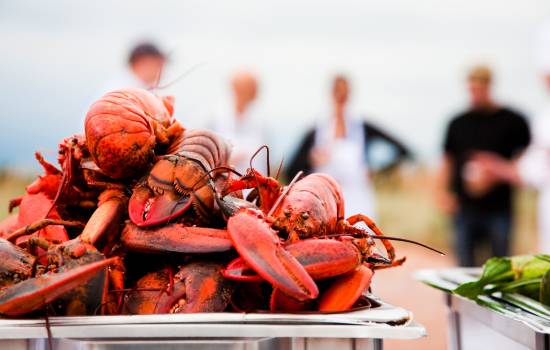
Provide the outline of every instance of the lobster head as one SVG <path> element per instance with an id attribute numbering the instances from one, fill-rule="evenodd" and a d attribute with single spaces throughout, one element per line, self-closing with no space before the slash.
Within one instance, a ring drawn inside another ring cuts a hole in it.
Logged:
<path id="1" fill-rule="evenodd" d="M 185 213 L 192 206 L 200 217 L 208 217 L 213 208 L 214 198 L 213 190 L 208 184 L 203 167 L 198 163 L 182 156 L 174 155 L 168 155 L 160 158 L 151 170 L 147 178 L 139 183 L 135 188 L 129 202 L 129 216 L 131 221 L 139 227 L 147 227 L 165 223 Z"/>

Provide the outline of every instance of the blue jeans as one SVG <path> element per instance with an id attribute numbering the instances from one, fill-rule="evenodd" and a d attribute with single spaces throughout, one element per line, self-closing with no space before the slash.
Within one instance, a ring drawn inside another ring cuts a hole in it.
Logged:
<path id="1" fill-rule="evenodd" d="M 492 252 L 492 256 L 505 256 L 509 255 L 510 247 L 510 240 L 512 224 L 511 214 L 507 212 L 482 212 L 476 210 L 461 208 L 454 218 L 455 240 L 455 248 L 460 266 L 475 266 L 474 248 L 479 240 L 489 240 Z"/>

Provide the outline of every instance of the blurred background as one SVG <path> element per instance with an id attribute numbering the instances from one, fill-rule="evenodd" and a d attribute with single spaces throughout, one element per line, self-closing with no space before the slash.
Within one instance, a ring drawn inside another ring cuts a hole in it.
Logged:
<path id="1" fill-rule="evenodd" d="M 445 313 L 442 296 L 412 279 L 414 269 L 454 265 L 451 216 L 434 199 L 445 134 L 449 121 L 470 104 L 466 78 L 471 67 L 482 63 L 492 69 L 493 98 L 521 113 L 530 122 L 549 102 L 540 52 L 550 14 L 550 2 L 539 0 L 516 2 L 462 0 L 458 1 L 369 1 L 201 1 L 197 0 L 141 2 L 66 1 L 0 1 L 0 93 L 2 104 L 0 111 L 0 218 L 7 215 L 7 200 L 23 193 L 25 186 L 41 171 L 32 154 L 37 149 L 54 162 L 59 141 L 72 134 L 83 133 L 84 117 L 91 103 L 128 74 L 128 55 L 138 42 L 152 42 L 158 47 L 166 62 L 159 85 L 164 86 L 186 72 L 185 76 L 156 93 L 175 96 L 175 116 L 187 127 L 219 128 L 221 110 L 231 103 L 236 71 L 245 72 L 255 78 L 257 86 L 253 113 L 261 140 L 271 146 L 275 166 L 283 156 L 286 164 L 292 160 L 306 132 L 333 111 L 333 77 L 338 74 L 345 76 L 350 88 L 347 113 L 378 127 L 405 146 L 410 155 L 398 166 L 385 167 L 394 154 L 383 147 L 373 149 L 369 164 L 377 221 L 386 232 L 425 242 L 450 253 L 445 258 L 404 244 L 396 244 L 399 254 L 410 256 L 404 267 L 378 273 L 373 291 L 386 300 L 410 308 L 428 329 L 429 337 L 406 345 L 409 349 L 445 348 Z M 514 191 L 511 253 L 524 253 L 537 251 L 536 191 L 522 186 Z M 387 348 L 398 348 L 404 345 L 394 341 Z"/>

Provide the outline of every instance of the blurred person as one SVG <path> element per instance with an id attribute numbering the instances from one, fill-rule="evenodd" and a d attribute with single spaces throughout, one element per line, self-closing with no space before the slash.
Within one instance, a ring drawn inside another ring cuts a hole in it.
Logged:
<path id="1" fill-rule="evenodd" d="M 215 118 L 214 123 L 212 126 L 213 130 L 226 137 L 230 140 L 233 146 L 230 162 L 237 171 L 244 173 L 249 166 L 250 159 L 255 152 L 266 142 L 265 132 L 259 120 L 256 119 L 255 104 L 258 92 L 258 81 L 254 74 L 249 71 L 241 70 L 234 73 L 230 83 L 232 95 L 232 100 L 230 104 L 222 105 Z M 265 154 L 261 153 L 255 160 L 255 163 L 262 173 L 265 162 Z"/>
<path id="2" fill-rule="evenodd" d="M 155 88 L 160 80 L 166 61 L 166 56 L 155 44 L 148 42 L 142 42 L 133 47 L 128 56 L 127 61 L 127 69 L 120 74 L 106 82 L 98 89 L 94 93 L 90 98 L 85 110 L 82 114 L 82 119 L 80 124 L 84 126 L 84 119 L 91 104 L 98 100 L 105 94 L 113 90 L 131 87 L 140 88 L 150 90 Z"/>
<path id="3" fill-rule="evenodd" d="M 410 152 L 403 144 L 368 122 L 356 116 L 348 115 L 347 104 L 350 93 L 350 85 L 348 79 L 342 75 L 338 75 L 333 79 L 332 88 L 332 110 L 328 118 L 321 119 L 317 126 L 308 131 L 303 138 L 286 171 L 289 180 L 302 170 L 306 174 L 314 172 L 322 172 L 332 175 L 340 184 L 344 194 L 346 215 L 358 213 L 364 213 L 372 217 L 376 217 L 376 208 L 369 170 L 369 149 L 375 142 L 382 142 L 394 149 L 394 157 L 387 166 L 390 167 L 411 156 Z"/>
<path id="4" fill-rule="evenodd" d="M 105 93 L 119 88 L 136 87 L 146 89 L 152 89 L 157 86 L 166 62 L 166 56 L 155 44 L 148 42 L 144 42 L 136 45 L 130 52 L 127 59 L 127 69 L 119 75 L 115 77 L 102 87 L 98 94 L 97 99 Z"/>
<path id="5" fill-rule="evenodd" d="M 517 161 L 511 161 L 496 154 L 485 152 L 477 154 L 475 159 L 484 167 L 484 171 L 488 172 L 498 180 L 508 182 L 512 184 L 529 186 L 539 191 L 537 207 L 537 222 L 539 238 L 538 243 L 539 252 L 550 253 L 550 133 L 550 100 L 534 119 L 532 131 L 533 135 L 532 143 Z M 539 68 L 543 73 L 544 82 L 548 92 L 550 92 L 550 20 L 546 20 L 538 34 L 537 56 Z"/>
<path id="6" fill-rule="evenodd" d="M 469 108 L 454 118 L 448 126 L 444 139 L 444 154 L 439 174 L 439 203 L 443 209 L 454 215 L 453 222 L 456 254 L 461 266 L 474 266 L 477 262 L 475 252 L 476 243 L 481 239 L 490 239 L 492 256 L 503 256 L 510 254 L 510 236 L 512 224 L 511 201 L 511 186 L 498 180 L 472 157 L 477 151 L 490 151 L 506 159 L 517 157 L 527 146 L 530 140 L 529 128 L 525 119 L 521 114 L 494 101 L 491 94 L 492 73 L 489 67 L 480 65 L 470 70 L 467 80 L 470 103 Z"/>
<path id="7" fill-rule="evenodd" d="M 160 80 L 162 72 L 166 62 L 165 54 L 155 45 L 151 43 L 145 42 L 134 47 L 128 58 L 128 65 L 132 74 L 132 78 L 136 81 L 132 85 L 150 89 L 155 88 L 158 84 Z"/>

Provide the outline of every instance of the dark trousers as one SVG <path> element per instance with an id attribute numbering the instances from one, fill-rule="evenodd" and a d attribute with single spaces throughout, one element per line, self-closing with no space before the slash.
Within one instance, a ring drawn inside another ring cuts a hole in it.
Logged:
<path id="1" fill-rule="evenodd" d="M 483 212 L 482 211 L 463 208 L 458 211 L 454 218 L 455 242 L 455 248 L 460 266 L 475 266 L 476 264 L 474 253 L 476 245 L 480 242 L 489 239 L 492 256 L 505 256 L 509 255 L 510 247 L 510 240 L 512 224 L 511 213 L 507 212 Z"/>

